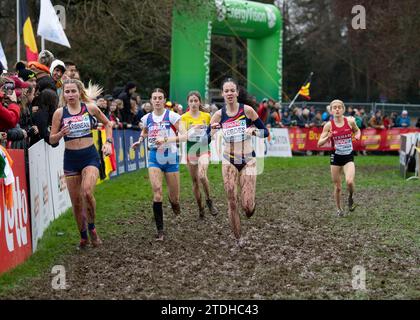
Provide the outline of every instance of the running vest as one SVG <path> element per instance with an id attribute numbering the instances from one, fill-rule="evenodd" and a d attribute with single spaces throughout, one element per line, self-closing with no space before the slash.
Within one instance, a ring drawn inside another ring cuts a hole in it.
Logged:
<path id="1" fill-rule="evenodd" d="M 67 105 L 63 109 L 63 113 L 61 122 L 61 126 L 68 125 L 70 129 L 70 133 L 66 136 L 64 136 L 64 140 L 67 141 L 75 139 L 92 137 L 92 129 L 96 127 L 97 121 L 88 111 L 87 106 L 83 103 L 81 103 L 81 110 L 78 114 L 74 115 L 70 114 Z"/>
<path id="2" fill-rule="evenodd" d="M 156 139 L 159 137 L 170 137 L 170 130 L 176 131 L 175 127 L 171 124 L 169 116 L 170 112 L 169 110 L 165 110 L 165 113 L 161 122 L 154 122 L 153 117 L 153 112 L 149 113 L 147 117 L 146 124 L 148 131 L 148 148 L 152 150 L 157 150 Z M 170 146 L 165 146 L 165 149 L 170 148 Z"/>
<path id="3" fill-rule="evenodd" d="M 331 120 L 332 130 L 332 144 L 335 149 L 335 154 L 340 155 L 348 155 L 352 153 L 353 149 L 352 139 L 352 135 L 353 131 L 348 122 L 347 118 L 344 117 L 344 125 L 341 127 L 337 127 L 334 121 L 335 120 Z"/>
<path id="4" fill-rule="evenodd" d="M 251 127 L 252 123 L 251 119 L 247 118 L 245 114 L 244 108 L 244 104 L 239 104 L 238 112 L 235 116 L 231 117 L 228 116 L 226 110 L 226 104 L 222 108 L 221 115 L 221 119 L 220 123 L 222 127 L 223 137 L 226 142 L 239 142 L 251 139 L 251 136 L 246 136 L 245 133 L 246 128 Z"/>

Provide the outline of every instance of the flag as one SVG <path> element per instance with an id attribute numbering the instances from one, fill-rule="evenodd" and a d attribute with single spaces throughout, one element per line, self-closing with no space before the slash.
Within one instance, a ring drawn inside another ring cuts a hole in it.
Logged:
<path id="1" fill-rule="evenodd" d="M 6 70 L 8 69 L 7 65 L 7 61 L 2 45 L 0 40 L 0 61 L 4 69 Z M 1 69 L 0 72 L 1 74 Z"/>
<path id="2" fill-rule="evenodd" d="M 312 99 L 310 97 L 309 87 L 310 89 L 310 82 L 309 82 L 305 85 L 303 85 L 299 91 L 299 95 L 303 96 L 303 97 L 308 100 Z"/>
<path id="3" fill-rule="evenodd" d="M 41 0 L 41 10 L 39 22 L 38 27 L 37 34 L 47 40 L 70 48 L 70 45 L 65 33 L 54 8 L 50 0 Z"/>
<path id="4" fill-rule="evenodd" d="M 7 151 L 4 147 L 0 145 L 0 178 L 4 178 L 5 197 L 6 207 L 10 210 L 13 206 L 13 188 L 14 176 L 12 168 L 13 162 L 12 158 L 10 156 Z"/>
<path id="5" fill-rule="evenodd" d="M 32 26 L 31 20 L 27 13 L 27 7 L 26 0 L 20 0 L 20 13 L 21 29 L 23 33 L 23 37 L 26 50 L 26 57 L 27 61 L 38 61 L 38 51 L 36 42 Z"/>

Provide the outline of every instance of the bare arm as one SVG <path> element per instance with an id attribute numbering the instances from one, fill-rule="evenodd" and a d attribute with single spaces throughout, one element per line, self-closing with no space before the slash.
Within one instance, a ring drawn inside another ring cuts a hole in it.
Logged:
<path id="1" fill-rule="evenodd" d="M 105 128 L 106 136 L 107 141 L 105 143 L 102 148 L 102 152 L 103 152 L 105 156 L 110 155 L 112 151 L 111 145 L 113 143 L 108 141 L 112 141 L 112 123 L 104 114 L 95 104 L 88 104 L 87 107 L 89 112 L 93 115 L 103 124 Z"/>
<path id="2" fill-rule="evenodd" d="M 349 123 L 351 127 L 354 134 L 354 136 L 356 140 L 360 140 L 361 135 L 361 131 L 358 127 L 356 123 L 354 118 L 352 117 L 350 118 L 349 119 Z"/>
<path id="3" fill-rule="evenodd" d="M 327 122 L 323 128 L 323 130 L 321 134 L 320 138 L 318 142 L 318 147 L 322 147 L 332 136 L 331 127 L 331 122 Z"/>

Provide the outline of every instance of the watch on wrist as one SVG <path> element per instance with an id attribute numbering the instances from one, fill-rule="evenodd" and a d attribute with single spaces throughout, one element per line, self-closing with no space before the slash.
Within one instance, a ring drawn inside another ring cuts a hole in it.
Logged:
<path id="1" fill-rule="evenodd" d="M 111 144 L 113 143 L 113 139 L 111 138 L 107 138 L 106 141 L 107 142 Z"/>
<path id="2" fill-rule="evenodd" d="M 166 136 L 164 139 L 165 144 L 168 140 L 168 137 Z"/>

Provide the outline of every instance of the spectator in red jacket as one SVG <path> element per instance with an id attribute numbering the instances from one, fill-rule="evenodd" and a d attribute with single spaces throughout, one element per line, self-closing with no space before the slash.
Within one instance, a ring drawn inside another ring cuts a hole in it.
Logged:
<path id="1" fill-rule="evenodd" d="M 15 83 L 9 79 L 5 78 L 0 78 L 0 131 L 2 132 L 6 130 L 14 128 L 18 124 L 20 117 L 20 108 L 17 103 L 17 99 L 16 94 L 14 90 L 7 90 L 7 83 Z"/>
<path id="2" fill-rule="evenodd" d="M 260 104 L 258 108 L 257 113 L 259 117 L 264 124 L 268 121 L 267 120 L 269 114 L 268 103 L 268 99 L 266 98 L 264 98 Z"/>

